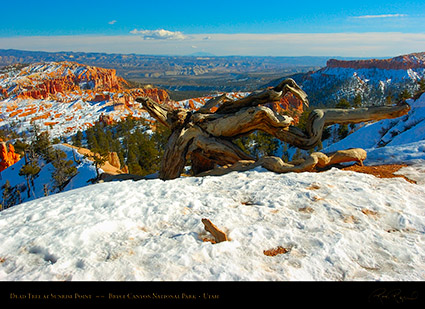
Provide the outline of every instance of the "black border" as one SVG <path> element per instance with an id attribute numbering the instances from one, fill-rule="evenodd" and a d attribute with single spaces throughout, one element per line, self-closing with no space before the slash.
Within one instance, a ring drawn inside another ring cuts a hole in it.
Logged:
<path id="1" fill-rule="evenodd" d="M 304 305 L 369 305 L 373 306 L 402 305 L 412 305 L 416 307 L 425 304 L 425 282 L 307 282 L 197 282 L 165 282 L 161 281 L 145 282 L 95 282 L 86 281 L 82 282 L 0 282 L 0 303 L 8 308 L 19 305 L 76 305 L 81 304 L 139 305 L 205 305 L 218 305 L 229 304 L 248 305 L 279 304 L 283 306 Z"/>

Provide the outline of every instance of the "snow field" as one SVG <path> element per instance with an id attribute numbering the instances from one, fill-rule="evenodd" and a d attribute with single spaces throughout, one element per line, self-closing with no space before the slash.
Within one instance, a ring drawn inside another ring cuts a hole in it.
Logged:
<path id="1" fill-rule="evenodd" d="M 257 169 L 242 173 L 232 173 L 221 177 L 181 178 L 169 181 L 154 180 L 126 181 L 96 184 L 29 202 L 5 210 L 0 213 L 0 259 L 0 280 L 72 280 L 83 281 L 100 280 L 137 281 L 164 280 L 226 281 L 315 280 L 425 280 L 425 230 L 424 211 L 425 186 L 410 183 L 401 178 L 381 179 L 368 175 L 334 169 L 321 173 L 277 174 Z M 208 218 L 228 235 L 230 241 L 214 244 L 201 240 L 212 236 L 204 230 L 201 218 Z M 279 246 L 289 249 L 287 253 L 268 257 L 262 252 Z M 416 170 L 418 178 L 425 179 L 424 175 Z"/>

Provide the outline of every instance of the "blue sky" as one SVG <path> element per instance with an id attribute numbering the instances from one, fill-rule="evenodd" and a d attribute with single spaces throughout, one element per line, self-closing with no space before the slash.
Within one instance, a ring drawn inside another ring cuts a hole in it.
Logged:
<path id="1" fill-rule="evenodd" d="M 13 48 L 32 50 L 105 52 L 155 54 L 189 54 L 199 52 L 207 52 L 219 55 L 255 55 L 288 56 L 306 55 L 317 56 L 393 56 L 405 53 L 425 51 L 425 0 L 404 1 L 386 0 L 362 1 L 271 1 L 220 1 L 167 1 L 108 1 L 19 1 L 2 3 L 2 17 L 0 21 L 0 49 Z"/>

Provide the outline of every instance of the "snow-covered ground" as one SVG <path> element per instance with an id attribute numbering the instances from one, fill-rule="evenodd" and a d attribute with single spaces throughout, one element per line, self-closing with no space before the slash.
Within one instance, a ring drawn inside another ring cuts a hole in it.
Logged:
<path id="1" fill-rule="evenodd" d="M 321 173 L 300 173 L 276 174 L 260 168 L 249 172 L 233 173 L 219 177 L 184 178 L 168 181 L 155 180 L 127 181 L 96 184 L 18 205 L 0 212 L 0 280 L 121 280 L 125 281 L 140 280 L 295 280 L 425 280 L 425 173 L 416 171 L 416 176 L 422 180 L 419 184 L 412 184 L 401 178 L 381 179 L 370 175 L 334 169 Z M 203 229 L 202 218 L 207 218 L 227 233 L 230 241 L 214 244 L 201 240 L 210 235 Z M 263 251 L 280 247 L 288 248 L 289 252 L 273 256 L 266 256 Z"/>
<path id="2" fill-rule="evenodd" d="M 0 280 L 20 281 L 24 280 L 123 281 L 205 281 L 271 281 L 275 280 L 304 281 L 340 280 L 351 281 L 398 280 L 423 281 L 425 276 L 425 142 L 422 133 L 424 95 L 420 100 L 413 102 L 410 114 L 397 120 L 386 120 L 365 126 L 334 146 L 338 149 L 363 146 L 369 151 L 365 164 L 394 163 L 410 163 L 408 167 L 403 168 L 398 172 L 418 182 L 413 184 L 401 178 L 382 179 L 370 175 L 334 169 L 319 173 L 298 173 L 276 174 L 260 168 L 245 172 L 236 172 L 218 177 L 184 177 L 170 181 L 150 180 L 111 182 L 91 185 L 26 202 L 0 212 Z M 202 240 L 211 236 L 204 228 L 201 218 L 208 218 L 228 235 L 229 241 L 214 244 Z M 288 252 L 268 257 L 264 251 L 285 247 Z M 387 146 L 377 147 L 382 140 Z"/>

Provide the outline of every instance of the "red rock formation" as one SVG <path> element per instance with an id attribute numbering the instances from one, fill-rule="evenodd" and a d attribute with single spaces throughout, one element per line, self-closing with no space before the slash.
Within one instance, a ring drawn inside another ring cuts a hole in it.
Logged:
<path id="1" fill-rule="evenodd" d="M 8 148 L 5 142 L 1 142 L 0 145 L 0 172 L 4 170 L 10 166 L 14 164 L 20 160 L 20 155 L 15 153 L 14 145 L 10 144 Z"/>
<path id="2" fill-rule="evenodd" d="M 128 83 L 122 78 L 116 75 L 116 70 L 83 65 L 77 62 L 54 62 L 33 64 L 23 69 L 17 74 L 12 82 L 4 88 L 0 88 L 0 98 L 6 98 L 14 95 L 18 98 L 23 99 L 50 99 L 62 102 L 71 100 L 76 96 L 93 102 L 108 101 L 112 100 L 115 103 L 123 104 L 127 107 L 134 105 L 134 98 L 138 96 L 146 96 L 159 103 L 169 102 L 170 98 L 165 90 L 154 88 L 141 89 L 143 88 L 129 89 Z"/>
<path id="3" fill-rule="evenodd" d="M 294 124 L 298 123 L 299 117 L 303 111 L 303 105 L 302 101 L 298 99 L 298 98 L 291 94 L 284 96 L 279 102 L 275 102 L 267 105 L 269 107 L 274 111 L 281 114 L 286 114 L 294 118 Z"/>
<path id="4" fill-rule="evenodd" d="M 102 113 L 99 117 L 99 123 L 101 123 L 105 125 L 110 125 L 114 123 L 113 117 L 110 115 L 105 115 Z"/>
<path id="5" fill-rule="evenodd" d="M 170 102 L 170 99 L 168 94 L 165 90 L 156 88 L 138 88 L 130 90 L 130 94 L 134 103 L 134 98 L 135 98 L 139 96 L 146 96 L 159 103 L 166 103 Z"/>
<path id="6" fill-rule="evenodd" d="M 96 94 L 94 98 L 91 100 L 89 101 L 93 102 L 97 102 L 106 101 L 110 100 L 110 96 L 107 94 L 103 94 L 104 93 L 100 94 Z"/>
<path id="7" fill-rule="evenodd" d="M 331 59 L 327 61 L 327 67 L 332 68 L 345 68 L 362 69 L 375 68 L 380 69 L 407 70 L 405 69 L 424 68 L 425 66 L 425 52 L 420 53 L 416 53 L 400 56 L 394 58 L 386 59 L 375 59 L 361 60 L 345 61 L 341 60 Z"/>
<path id="8" fill-rule="evenodd" d="M 52 72 L 46 73 L 42 71 L 37 74 L 30 74 L 22 84 L 18 83 L 18 87 L 13 91 L 18 91 L 17 98 L 24 98 L 45 99 L 50 95 L 88 89 L 99 91 L 107 90 L 112 91 L 122 90 L 121 84 L 123 79 L 117 77 L 115 70 L 86 66 L 75 63 L 63 62 Z M 27 82 L 30 78 L 30 83 Z"/>

